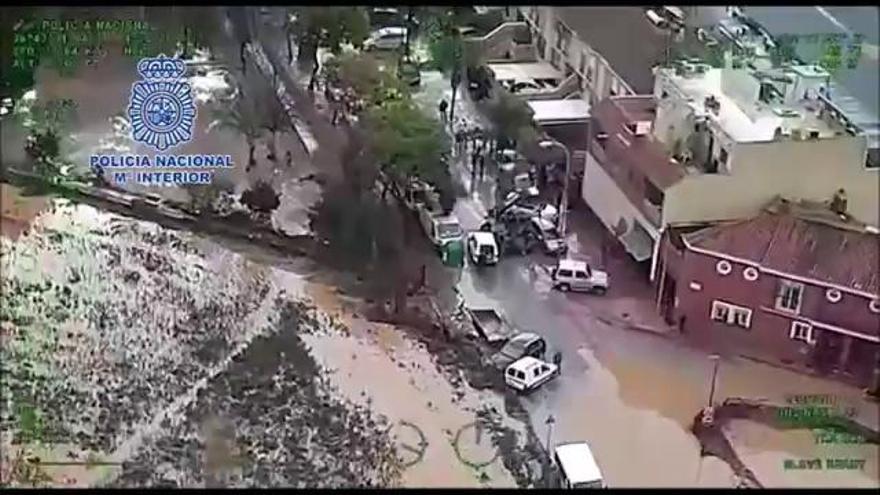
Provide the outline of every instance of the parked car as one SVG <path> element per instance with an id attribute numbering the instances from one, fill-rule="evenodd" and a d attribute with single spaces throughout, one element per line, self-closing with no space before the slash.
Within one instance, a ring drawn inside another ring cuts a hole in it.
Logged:
<path id="1" fill-rule="evenodd" d="M 520 392 L 527 392 L 535 389 L 555 378 L 559 373 L 559 367 L 555 365 L 530 356 L 526 356 L 509 365 L 506 369 L 504 375 L 505 383 L 509 386 Z"/>
<path id="2" fill-rule="evenodd" d="M 399 26 L 384 27 L 372 32 L 365 41 L 363 46 L 365 50 L 395 50 L 401 48 L 405 41 L 407 28 Z"/>
<path id="3" fill-rule="evenodd" d="M 567 246 L 564 238 L 560 236 L 556 226 L 551 220 L 538 216 L 534 216 L 531 220 L 535 233 L 542 247 L 545 254 L 550 255 L 564 255 L 567 251 Z"/>
<path id="4" fill-rule="evenodd" d="M 528 332 L 523 332 L 514 336 L 502 347 L 500 351 L 493 355 L 490 359 L 491 364 L 498 369 L 504 369 L 512 363 L 526 356 L 542 359 L 546 351 L 547 345 L 543 337 L 534 333 Z"/>
<path id="5" fill-rule="evenodd" d="M 402 23 L 404 17 L 397 8 L 381 7 L 372 8 L 369 13 L 370 24 L 375 29 L 381 28 L 387 26 L 392 26 Z"/>
<path id="6" fill-rule="evenodd" d="M 587 262 L 568 259 L 561 259 L 551 271 L 553 283 L 553 287 L 564 292 L 571 290 L 576 291 L 593 292 L 599 294 L 604 294 L 607 290 L 609 286 L 609 278 L 607 273 L 593 268 Z"/>
<path id="7" fill-rule="evenodd" d="M 476 265 L 496 265 L 499 259 L 499 250 L 494 236 L 491 232 L 479 231 L 468 233 L 467 244 L 467 250 L 470 260 Z"/>
<path id="8" fill-rule="evenodd" d="M 554 450 L 553 461 L 558 474 L 557 488 L 568 489 L 597 488 L 606 488 L 602 474 L 589 446 L 586 442 L 573 442 L 557 445 Z"/>

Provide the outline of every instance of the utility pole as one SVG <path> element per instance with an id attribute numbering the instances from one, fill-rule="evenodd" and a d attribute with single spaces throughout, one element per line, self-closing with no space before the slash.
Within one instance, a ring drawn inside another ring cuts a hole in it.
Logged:
<path id="1" fill-rule="evenodd" d="M 546 420 L 545 423 L 547 426 L 546 455 L 547 455 L 546 463 L 547 469 L 544 474 L 545 474 L 545 482 L 548 488 L 550 487 L 550 475 L 549 477 L 551 461 L 550 463 L 551 455 L 551 442 L 552 428 L 555 423 L 555 419 L 551 413 Z"/>
<path id="2" fill-rule="evenodd" d="M 719 368 L 720 356 L 716 354 L 709 355 L 709 359 L 713 361 L 713 371 L 710 392 L 708 400 L 708 408 L 713 406 L 715 390 L 716 390 L 716 384 L 718 369 Z"/>

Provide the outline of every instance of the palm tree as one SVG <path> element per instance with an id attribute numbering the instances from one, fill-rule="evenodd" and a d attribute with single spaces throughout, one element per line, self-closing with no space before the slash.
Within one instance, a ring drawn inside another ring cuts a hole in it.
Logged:
<path id="1" fill-rule="evenodd" d="M 241 94 L 233 103 L 231 108 L 220 111 L 217 120 L 211 125 L 233 130 L 244 136 L 249 148 L 249 157 L 246 169 L 248 171 L 256 165 L 255 150 L 257 141 L 262 135 L 266 127 L 258 105 L 253 98 Z"/>

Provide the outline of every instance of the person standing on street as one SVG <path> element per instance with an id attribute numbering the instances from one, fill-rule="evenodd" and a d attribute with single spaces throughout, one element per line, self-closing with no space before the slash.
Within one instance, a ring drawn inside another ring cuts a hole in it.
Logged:
<path id="1" fill-rule="evenodd" d="M 438 108 L 440 113 L 442 122 L 445 124 L 447 121 L 447 114 L 448 104 L 446 100 L 442 99 L 439 104 Z"/>
<path id="2" fill-rule="evenodd" d="M 480 181 L 484 181 L 485 163 L 485 159 L 486 159 L 485 155 L 481 147 L 477 158 L 478 172 Z"/>

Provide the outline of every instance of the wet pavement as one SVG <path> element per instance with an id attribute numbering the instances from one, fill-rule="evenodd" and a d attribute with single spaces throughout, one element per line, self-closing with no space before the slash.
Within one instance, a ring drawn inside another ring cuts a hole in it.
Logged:
<path id="1" fill-rule="evenodd" d="M 494 268 L 465 267 L 457 288 L 467 304 L 498 309 L 520 330 L 537 332 L 547 338 L 551 353 L 559 349 L 563 356 L 563 376 L 524 399 L 537 435 L 547 435 L 546 418 L 552 414 L 556 421 L 552 431 L 552 442 L 589 441 L 611 487 L 736 486 L 737 479 L 729 465 L 713 457 L 701 459 L 699 443 L 689 430 L 695 413 L 707 404 L 712 368 L 706 352 L 685 346 L 654 311 L 654 298 L 644 267 L 638 267 L 621 252 L 603 256 L 604 228 L 588 210 L 576 205 L 569 216 L 569 244 L 572 257 L 588 259 L 609 272 L 613 288 L 604 296 L 564 293 L 551 290 L 549 276 L 544 267 L 555 261 L 541 255 L 505 258 Z M 861 421 L 876 428 L 878 405 L 864 402 L 859 391 L 845 385 L 784 370 L 732 356 L 723 357 L 716 396 L 762 398 L 784 403 L 788 395 L 811 393 L 830 393 L 858 408 Z M 782 462 L 771 453 L 780 446 L 757 438 L 742 455 L 748 467 L 768 479 L 768 486 L 788 486 L 793 475 L 781 476 Z M 827 472 L 813 472 L 812 477 L 825 479 L 817 485 L 860 486 L 878 483 L 877 472 Z M 465 230 L 477 229 L 487 207 L 478 193 L 458 200 L 455 211 Z M 423 89 L 426 93 L 424 107 L 434 111 L 438 94 L 444 94 L 445 79 L 425 75 L 422 80 L 436 87 Z M 812 449 L 783 449 L 789 457 L 821 454 L 823 446 L 811 445 Z M 476 112 L 466 99 L 460 97 L 455 114 L 467 117 Z M 876 459 L 877 445 L 865 447 L 868 461 Z M 469 180 L 467 169 L 457 164 L 459 179 Z M 853 451 L 855 457 L 865 454 Z"/>

